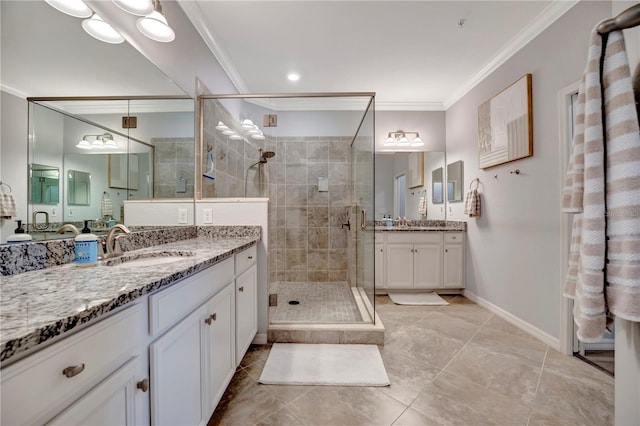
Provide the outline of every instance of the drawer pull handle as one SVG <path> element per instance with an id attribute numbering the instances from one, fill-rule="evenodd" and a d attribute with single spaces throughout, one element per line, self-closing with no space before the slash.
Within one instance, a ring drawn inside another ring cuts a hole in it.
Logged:
<path id="1" fill-rule="evenodd" d="M 250 260 L 253 259 L 253 256 L 248 256 L 249 261 Z"/>
<path id="2" fill-rule="evenodd" d="M 242 285 L 239 289 L 240 292 L 244 292 L 244 288 Z"/>
<path id="3" fill-rule="evenodd" d="M 215 322 L 217 318 L 217 314 L 215 313 L 214 313 L 211 315 L 206 319 L 205 318 L 205 323 L 207 323 L 207 325 L 211 325 L 214 320 Z"/>
<path id="4" fill-rule="evenodd" d="M 78 364 L 80 365 L 66 367 L 62 372 L 67 378 L 71 378 L 81 373 L 84 369 L 85 368 L 85 364 Z"/>
<path id="5" fill-rule="evenodd" d="M 139 389 L 143 391 L 141 392 L 147 392 L 149 388 L 149 383 L 148 379 L 143 379 L 143 380 L 138 382 L 136 386 L 138 390 Z"/>

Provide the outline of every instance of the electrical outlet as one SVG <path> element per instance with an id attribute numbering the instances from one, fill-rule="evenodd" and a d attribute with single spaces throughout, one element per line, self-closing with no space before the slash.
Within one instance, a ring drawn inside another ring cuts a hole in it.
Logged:
<path id="1" fill-rule="evenodd" d="M 179 208 L 178 211 L 178 224 L 186 224 L 188 223 L 187 212 L 188 211 L 187 208 Z"/>
<path id="2" fill-rule="evenodd" d="M 203 210 L 203 223 L 206 224 L 212 224 L 213 220 L 212 213 L 212 209 L 210 208 L 206 208 L 204 209 Z"/>

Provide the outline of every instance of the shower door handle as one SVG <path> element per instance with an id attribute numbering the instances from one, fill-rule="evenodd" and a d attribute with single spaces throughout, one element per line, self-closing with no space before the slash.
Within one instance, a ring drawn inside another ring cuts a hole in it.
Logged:
<path id="1" fill-rule="evenodd" d="M 361 230 L 364 230 L 366 226 L 366 209 L 361 209 Z"/>

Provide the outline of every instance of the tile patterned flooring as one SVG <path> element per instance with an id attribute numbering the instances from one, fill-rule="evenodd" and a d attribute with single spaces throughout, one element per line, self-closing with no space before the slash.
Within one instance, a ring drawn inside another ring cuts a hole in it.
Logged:
<path id="1" fill-rule="evenodd" d="M 251 347 L 239 366 L 231 383 L 210 420 L 208 425 L 466 425 L 613 425 L 614 381 L 612 377 L 575 358 L 562 355 L 483 308 L 460 296 L 444 296 L 451 304 L 447 306 L 396 306 L 385 296 L 376 296 L 376 308 L 386 327 L 385 346 L 379 347 L 392 384 L 388 387 L 290 386 L 262 385 L 257 383 L 270 349 L 268 345 Z"/>
<path id="2" fill-rule="evenodd" d="M 352 290 L 346 282 L 278 282 L 272 283 L 270 293 L 278 293 L 278 306 L 270 308 L 270 319 L 272 323 L 289 323 L 293 322 L 306 323 L 355 323 L 363 321 L 353 296 Z M 288 300 L 298 300 L 300 305 L 289 305 Z"/>

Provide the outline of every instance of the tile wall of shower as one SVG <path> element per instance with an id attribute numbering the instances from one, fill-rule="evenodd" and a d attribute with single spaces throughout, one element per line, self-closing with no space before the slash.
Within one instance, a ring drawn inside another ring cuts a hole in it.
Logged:
<path id="1" fill-rule="evenodd" d="M 267 137 L 266 149 L 277 153 L 264 167 L 268 171 L 270 204 L 269 208 L 270 244 L 270 282 L 350 282 L 351 254 L 355 232 L 352 208 L 352 192 L 351 137 L 295 137 L 273 138 Z M 318 178 L 328 178 L 328 191 L 319 191 Z M 350 218 L 351 230 L 342 226 Z"/>
<path id="2" fill-rule="evenodd" d="M 193 138 L 152 138 L 151 141 L 155 148 L 154 153 L 154 177 L 153 181 L 154 193 L 155 198 L 194 198 L 194 148 L 195 146 Z M 179 187 L 178 183 L 181 178 L 185 181 L 184 193 Z"/>

